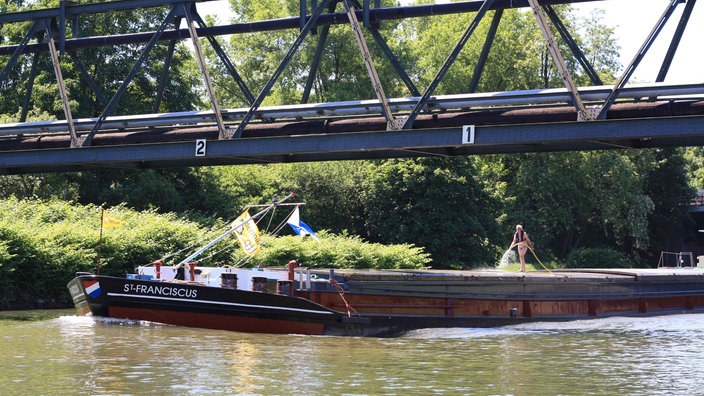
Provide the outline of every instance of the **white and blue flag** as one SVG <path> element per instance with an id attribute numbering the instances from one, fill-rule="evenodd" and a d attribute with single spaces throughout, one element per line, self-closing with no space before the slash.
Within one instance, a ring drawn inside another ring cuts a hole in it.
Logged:
<path id="1" fill-rule="evenodd" d="M 293 229 L 296 234 L 302 237 L 306 235 L 310 236 L 317 241 L 319 240 L 311 228 L 307 224 L 300 220 L 299 208 L 297 206 L 296 208 L 288 219 L 287 222 Z"/>

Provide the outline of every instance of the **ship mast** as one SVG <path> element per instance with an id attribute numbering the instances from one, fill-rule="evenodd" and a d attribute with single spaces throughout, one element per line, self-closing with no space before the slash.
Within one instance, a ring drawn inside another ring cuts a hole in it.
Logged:
<path id="1" fill-rule="evenodd" d="M 263 216 L 273 208 L 281 204 L 287 200 L 295 196 L 295 192 L 292 192 L 282 199 L 266 206 L 265 208 L 251 216 L 247 219 L 231 226 L 228 230 L 202 247 L 180 262 L 174 267 L 177 268 L 184 266 L 189 262 L 194 259 L 214 245 L 237 230 L 240 227 L 249 221 L 253 221 L 258 218 Z"/>

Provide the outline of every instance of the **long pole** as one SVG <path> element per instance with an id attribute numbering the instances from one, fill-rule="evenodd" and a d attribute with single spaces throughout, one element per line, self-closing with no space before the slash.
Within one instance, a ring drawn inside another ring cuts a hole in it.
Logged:
<path id="1" fill-rule="evenodd" d="M 100 274 L 101 258 L 102 239 L 103 227 L 103 221 L 105 213 L 105 209 L 101 208 L 100 224 L 99 241 L 98 251 L 97 264 L 96 274 L 98 275 Z"/>
<path id="2" fill-rule="evenodd" d="M 264 209 L 251 216 L 238 224 L 233 225 L 230 229 L 226 231 L 222 234 L 208 243 L 186 258 L 180 262 L 174 267 L 178 268 L 186 264 L 223 239 L 234 232 L 240 227 L 244 224 L 249 221 L 253 221 L 257 218 L 265 214 L 272 208 L 279 205 L 291 197 L 296 195 L 292 192 L 284 198 L 269 205 Z"/>

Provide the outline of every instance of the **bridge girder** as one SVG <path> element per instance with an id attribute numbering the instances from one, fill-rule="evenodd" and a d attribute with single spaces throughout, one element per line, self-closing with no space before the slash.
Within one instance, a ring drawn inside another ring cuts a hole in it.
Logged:
<path id="1" fill-rule="evenodd" d="M 0 151 L 0 173 L 14 174 L 115 169 L 131 169 L 280 163 L 342 160 L 495 154 L 636 148 L 671 147 L 693 145 L 704 145 L 704 115 L 697 116 L 645 118 L 581 122 L 540 123 L 508 125 L 464 126 L 393 131 L 384 130 L 320 135 L 319 134 L 221 140 L 201 140 L 164 143 L 98 146 L 69 150 L 61 148 L 25 151 Z"/>

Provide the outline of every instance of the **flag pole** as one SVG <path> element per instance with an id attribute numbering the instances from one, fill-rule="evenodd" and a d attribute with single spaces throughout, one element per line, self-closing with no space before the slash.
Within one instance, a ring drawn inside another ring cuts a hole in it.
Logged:
<path id="1" fill-rule="evenodd" d="M 103 226 L 103 222 L 105 213 L 105 209 L 101 208 L 100 226 L 99 241 L 98 251 L 96 275 L 100 275 L 101 257 L 102 240 Z"/>

